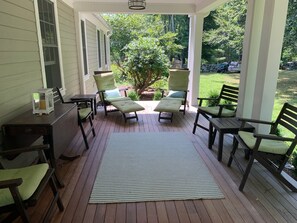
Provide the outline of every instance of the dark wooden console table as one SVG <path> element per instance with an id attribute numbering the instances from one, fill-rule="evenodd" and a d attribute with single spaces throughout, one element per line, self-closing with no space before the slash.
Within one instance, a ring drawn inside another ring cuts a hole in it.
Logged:
<path id="1" fill-rule="evenodd" d="M 223 142 L 224 134 L 228 133 L 233 134 L 237 134 L 241 126 L 241 122 L 236 118 L 210 118 L 209 121 L 209 138 L 208 145 L 209 149 L 211 149 L 215 139 L 215 135 L 213 129 L 214 127 L 219 133 L 218 152 L 218 160 L 221 161 L 222 157 L 223 146 Z M 246 123 L 243 129 L 246 131 L 251 131 L 251 133 L 254 129 L 254 127 L 253 126 L 247 123 Z"/>
<path id="2" fill-rule="evenodd" d="M 31 110 L 23 113 L 11 120 L 6 123 L 2 126 L 3 135 L 8 143 L 8 147 L 16 147 L 27 146 L 31 144 L 40 137 L 43 136 L 44 140 L 44 143 L 48 143 L 50 146 L 49 155 L 49 159 L 51 164 L 56 171 L 58 182 L 60 186 L 64 186 L 62 180 L 58 177 L 57 170 L 56 160 L 63 155 L 65 150 L 77 132 L 78 128 L 77 122 L 78 124 L 77 106 L 74 104 L 54 104 L 54 111 L 47 115 L 34 115 Z"/>

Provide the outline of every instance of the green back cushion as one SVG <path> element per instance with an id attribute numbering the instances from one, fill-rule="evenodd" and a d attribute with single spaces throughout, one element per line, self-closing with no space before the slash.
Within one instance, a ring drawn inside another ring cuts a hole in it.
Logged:
<path id="1" fill-rule="evenodd" d="M 115 83 L 114 77 L 112 72 L 107 72 L 109 73 L 104 73 L 93 75 L 94 78 L 98 89 L 100 91 L 115 89 L 116 88 Z"/>
<path id="2" fill-rule="evenodd" d="M 276 154 L 285 154 L 287 151 L 289 147 L 285 142 L 281 141 L 272 140 L 262 139 L 258 151 Z M 253 149 L 255 145 L 256 141 L 256 139 L 253 135 L 253 133 L 249 132 L 239 131 L 238 134 L 247 145 L 250 149 Z"/>
<path id="3" fill-rule="evenodd" d="M 79 113 L 80 119 L 82 119 L 86 118 L 89 113 L 91 112 L 91 108 L 81 108 L 80 110 L 79 108 Z"/>
<path id="4" fill-rule="evenodd" d="M 189 70 L 183 70 L 171 69 L 170 72 L 168 80 L 168 90 L 179 91 L 186 91 L 188 88 L 188 82 Z"/>
<path id="5" fill-rule="evenodd" d="M 35 165 L 27 167 L 15 169 L 0 169 L 0 181 L 4 180 L 8 180 L 12 179 L 21 178 L 23 179 L 23 182 L 18 188 L 22 199 L 25 200 L 29 199 L 33 194 L 43 178 L 49 168 L 49 166 L 46 162 L 41 164 Z M 0 207 L 15 203 L 14 202 L 14 201 L 9 190 L 10 189 L 0 189 Z"/>

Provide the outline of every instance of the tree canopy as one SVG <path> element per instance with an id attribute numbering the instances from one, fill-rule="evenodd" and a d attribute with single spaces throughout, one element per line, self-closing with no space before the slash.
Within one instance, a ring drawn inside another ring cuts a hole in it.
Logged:
<path id="1" fill-rule="evenodd" d="M 165 54 L 163 49 L 160 45 L 160 41 L 156 38 L 150 37 L 141 37 L 132 41 L 127 45 L 125 46 L 123 51 L 126 57 L 125 61 L 124 61 L 122 66 L 129 79 L 132 80 L 133 86 L 136 92 L 140 94 L 148 87 L 154 83 L 159 80 L 164 76 L 168 76 L 168 72 L 169 62 L 168 58 Z"/>
<path id="2" fill-rule="evenodd" d="M 113 31 L 113 35 L 111 37 L 111 53 L 112 61 L 117 64 L 123 75 L 128 76 L 130 80 L 132 80 L 134 87 L 138 94 L 139 94 L 148 87 L 163 76 L 168 74 L 169 64 L 170 59 L 182 54 L 183 46 L 179 43 L 182 41 L 177 38 L 179 33 L 168 31 L 164 22 L 164 17 L 160 15 L 144 15 L 134 14 L 130 15 L 122 14 L 116 14 L 110 15 L 108 14 L 103 16 L 112 27 Z M 180 23 L 177 27 L 181 25 Z"/>
<path id="3" fill-rule="evenodd" d="M 127 72 L 127 67 L 121 67 L 125 60 L 125 66 L 127 66 L 127 56 L 132 56 L 126 51 L 132 47 L 127 45 L 140 41 L 142 41 L 146 38 L 152 38 L 158 42 L 158 47 L 162 48 L 162 52 L 167 56 L 170 61 L 174 58 L 180 59 L 184 65 L 187 61 L 188 53 L 189 29 L 189 19 L 187 15 L 147 15 L 133 14 L 129 15 L 125 14 L 107 14 L 103 16 L 111 26 L 113 30 L 113 34 L 111 37 L 111 53 L 112 61 L 118 65 L 123 72 Z M 210 13 L 204 20 L 204 27 L 202 53 L 202 63 L 215 63 L 235 61 L 240 61 L 241 59 L 247 9 L 247 0 L 235 0 L 226 3 Z M 297 60 L 297 5 L 295 0 L 289 0 L 287 20 L 281 58 L 285 62 Z"/>
<path id="4" fill-rule="evenodd" d="M 203 40 L 204 48 L 211 49 L 211 55 L 209 55 L 207 51 L 203 51 L 203 58 L 209 62 L 215 63 L 225 61 L 236 61 L 241 60 L 243 38 L 244 36 L 244 29 L 246 14 L 246 0 L 238 0 L 236 1 L 231 1 L 216 9 L 216 11 L 211 12 L 210 16 L 205 19 Z"/>

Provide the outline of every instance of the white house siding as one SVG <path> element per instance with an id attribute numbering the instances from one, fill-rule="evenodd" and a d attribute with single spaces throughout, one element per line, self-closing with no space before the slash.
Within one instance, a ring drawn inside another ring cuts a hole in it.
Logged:
<path id="1" fill-rule="evenodd" d="M 59 21 L 60 34 L 61 44 L 62 56 L 64 76 L 66 92 L 66 97 L 71 96 L 80 92 L 78 63 L 78 59 L 76 35 L 75 27 L 74 12 L 73 8 L 70 7 L 61 1 L 60 0 L 57 2 Z"/>
<path id="2" fill-rule="evenodd" d="M 38 89 L 43 87 L 43 82 L 37 31 L 34 2 L 33 0 L 0 0 L 0 95 L 0 126 L 17 115 L 32 108 L 31 95 Z M 64 78 L 67 97 L 80 93 L 80 77 L 77 41 L 75 22 L 75 14 L 73 8 L 65 3 L 61 0 L 57 0 L 58 16 Z M 96 29 L 105 27 L 102 23 L 91 14 L 88 15 L 95 21 L 87 21 L 87 33 L 89 65 L 90 78 L 86 83 L 86 93 L 94 93 L 96 89 L 92 76 L 94 70 L 98 70 L 98 63 Z"/>
<path id="3" fill-rule="evenodd" d="M 42 87 L 42 79 L 36 25 L 34 7 L 33 1 L 27 0 L 10 0 L 4 1 L 0 0 L 0 95 L 0 125 L 15 116 L 31 108 L 31 93 L 37 89 Z"/>
<path id="4" fill-rule="evenodd" d="M 98 70 L 99 65 L 98 58 L 98 51 L 97 40 L 96 31 L 97 33 L 96 25 L 86 19 L 86 32 L 87 38 L 86 36 L 87 42 L 88 64 L 88 73 L 90 76 L 90 78 L 89 79 L 85 81 L 86 91 L 86 93 L 93 93 L 97 91 L 97 89 L 96 85 L 92 76 L 93 75 L 95 70 Z"/>

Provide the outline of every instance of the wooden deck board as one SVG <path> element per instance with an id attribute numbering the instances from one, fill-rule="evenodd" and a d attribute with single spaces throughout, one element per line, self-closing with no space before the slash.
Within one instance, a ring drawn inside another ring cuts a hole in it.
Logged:
<path id="1" fill-rule="evenodd" d="M 52 222 L 97 222 L 142 223 L 175 223 L 242 222 L 297 222 L 297 194 L 289 191 L 276 181 L 274 177 L 258 164 L 254 165 L 243 192 L 238 191 L 238 187 L 242 176 L 234 162 L 231 168 L 226 166 L 232 146 L 232 136 L 227 134 L 224 138 L 224 145 L 222 162 L 217 161 L 217 138 L 211 151 L 207 148 L 208 132 L 198 127 L 195 136 L 192 132 L 196 109 L 192 107 L 184 115 L 180 113 L 174 114 L 173 122 L 164 121 L 158 122 L 158 112 L 152 112 L 157 102 L 140 102 L 147 109 L 138 113 L 140 121 L 130 120 L 125 123 L 121 113 L 117 112 L 104 115 L 102 108 L 98 108 L 98 113 L 94 121 L 96 137 L 89 136 L 90 149 L 86 151 L 79 128 L 77 134 L 67 149 L 67 155 L 82 155 L 74 161 L 59 161 L 58 171 L 65 184 L 64 188 L 59 189 L 65 208 L 64 212 L 60 212 L 55 208 L 52 218 Z M 165 201 L 130 203 L 100 204 L 89 204 L 88 200 L 109 138 L 112 132 L 171 132 L 173 131 L 184 132 L 193 144 L 197 152 L 203 160 L 224 194 L 225 199 L 209 200 Z M 48 206 L 51 192 L 48 188 L 35 208 L 30 208 L 29 212 L 32 222 L 39 222 Z M 240 150 L 238 154 L 242 163 L 247 165 Z M 207 120 L 202 120 L 203 125 L 208 126 Z"/>

